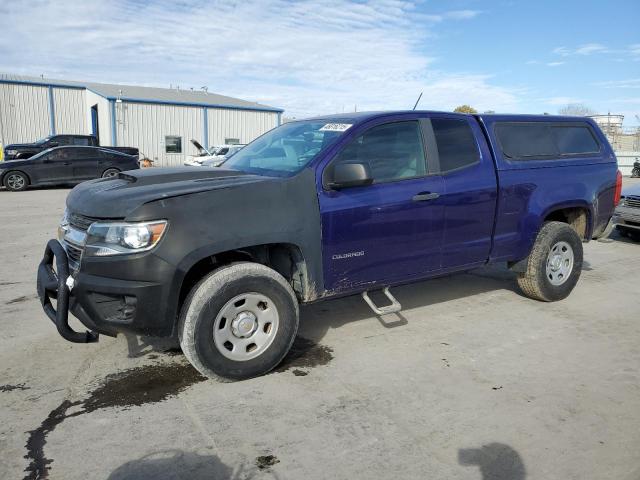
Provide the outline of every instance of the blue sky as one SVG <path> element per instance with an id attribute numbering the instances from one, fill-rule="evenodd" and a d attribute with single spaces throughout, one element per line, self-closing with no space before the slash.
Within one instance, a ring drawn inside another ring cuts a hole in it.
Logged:
<path id="1" fill-rule="evenodd" d="M 322 1 L 246 0 L 240 2 L 192 0 L 82 0 L 4 0 L 0 5 L 0 72 L 68 79 L 197 89 L 205 85 L 212 91 L 284 108 L 287 115 L 299 117 L 352 110 L 411 108 L 420 91 L 424 91 L 421 108 L 449 110 L 466 102 L 482 111 L 553 113 L 568 103 L 582 103 L 599 112 L 624 113 L 626 125 L 638 125 L 635 115 L 640 113 L 640 1 L 623 0 L 597 1 L 435 0 Z"/>

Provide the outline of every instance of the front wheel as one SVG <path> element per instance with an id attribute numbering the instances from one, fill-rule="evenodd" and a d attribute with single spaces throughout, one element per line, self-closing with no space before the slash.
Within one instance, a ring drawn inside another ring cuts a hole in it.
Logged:
<path id="1" fill-rule="evenodd" d="M 120 172 L 118 169 L 114 168 L 110 168 L 106 170 L 105 170 L 102 175 L 102 178 L 113 178 L 117 176 Z"/>
<path id="2" fill-rule="evenodd" d="M 199 372 L 211 378 L 244 379 L 265 374 L 278 365 L 289 351 L 297 333 L 299 318 L 298 303 L 292 288 L 280 274 L 261 264 L 245 262 L 222 267 L 209 274 L 194 287 L 183 305 L 179 328 L 179 336 L 181 347 L 186 357 Z"/>
<path id="3" fill-rule="evenodd" d="M 11 191 L 22 191 L 26 189 L 29 185 L 29 181 L 27 177 L 24 173 L 17 171 L 13 171 L 6 174 L 3 180 L 3 183 L 6 188 Z"/>
<path id="4" fill-rule="evenodd" d="M 581 273 L 583 258 L 583 251 L 582 242 L 575 230 L 565 223 L 559 222 L 550 222 L 545 224 L 539 232 L 527 262 L 527 270 L 518 276 L 518 284 L 525 295 L 538 300 L 550 302 L 564 299 L 569 295 L 577 283 Z"/>

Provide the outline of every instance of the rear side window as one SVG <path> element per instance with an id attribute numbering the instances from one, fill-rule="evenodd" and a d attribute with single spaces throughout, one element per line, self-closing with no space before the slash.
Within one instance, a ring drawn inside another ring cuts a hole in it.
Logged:
<path id="1" fill-rule="evenodd" d="M 90 139 L 87 137 L 74 137 L 73 139 L 73 143 L 74 145 L 85 146 L 89 146 L 90 144 Z"/>
<path id="2" fill-rule="evenodd" d="M 75 160 L 78 159 L 84 159 L 88 158 L 95 157 L 95 154 L 93 150 L 88 148 L 77 147 L 79 148 L 70 148 L 68 149 L 70 157 Z"/>
<path id="3" fill-rule="evenodd" d="M 559 151 L 561 155 L 583 154 L 599 152 L 599 146 L 589 128 L 585 126 L 554 126 L 552 128 Z"/>
<path id="4" fill-rule="evenodd" d="M 599 152 L 600 148 L 588 125 L 568 125 L 539 122 L 533 123 L 497 123 L 495 131 L 504 155 L 509 158 L 520 160 L 589 154 Z"/>
<path id="5" fill-rule="evenodd" d="M 441 172 L 446 172 L 468 166 L 476 163 L 480 161 L 479 153 L 475 138 L 470 126 L 465 120 L 432 118 L 431 122 L 435 137 L 439 158 Z"/>
<path id="6" fill-rule="evenodd" d="M 72 144 L 72 140 L 70 137 L 66 136 L 55 136 L 51 138 L 50 142 L 55 143 L 59 146 L 70 145 Z"/>

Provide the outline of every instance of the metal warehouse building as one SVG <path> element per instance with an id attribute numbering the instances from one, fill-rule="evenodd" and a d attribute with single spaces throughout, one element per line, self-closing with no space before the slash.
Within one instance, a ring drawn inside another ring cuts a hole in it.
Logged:
<path id="1" fill-rule="evenodd" d="M 67 81 L 0 74 L 0 140 L 2 144 L 29 142 L 55 134 L 95 134 L 101 145 L 137 147 L 158 166 L 181 165 L 186 157 L 198 153 L 189 140 L 195 139 L 204 146 L 232 143 L 246 143 L 280 124 L 283 110 L 251 102 L 201 91 Z"/>

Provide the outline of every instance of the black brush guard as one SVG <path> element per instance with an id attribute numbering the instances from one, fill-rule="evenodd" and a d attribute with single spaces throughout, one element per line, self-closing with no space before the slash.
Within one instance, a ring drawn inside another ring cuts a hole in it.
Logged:
<path id="1" fill-rule="evenodd" d="M 68 324 L 69 302 L 70 292 L 66 282 L 69 275 L 68 258 L 65 250 L 57 240 L 51 239 L 46 246 L 43 258 L 38 268 L 37 281 L 37 292 L 44 311 L 54 323 L 60 335 L 68 341 L 76 343 L 88 343 L 97 342 L 99 337 L 98 333 L 87 331 L 83 333 L 74 331 Z M 57 299 L 56 309 L 51 303 L 51 299 Z M 53 265 L 55 259 L 56 270 L 54 272 Z"/>

